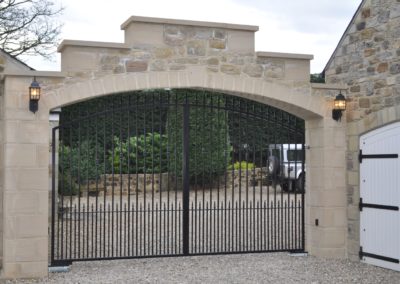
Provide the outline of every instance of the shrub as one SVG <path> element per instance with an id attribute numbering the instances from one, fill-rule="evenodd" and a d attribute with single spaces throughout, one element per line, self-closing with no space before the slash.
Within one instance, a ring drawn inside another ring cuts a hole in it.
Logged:
<path id="1" fill-rule="evenodd" d="M 72 180 L 77 183 L 83 184 L 91 180 L 95 179 L 103 172 L 104 168 L 104 164 L 102 159 L 95 159 L 103 156 L 97 152 L 96 154 L 96 149 L 95 145 L 92 145 L 86 140 L 77 145 L 77 144 L 71 147 L 61 145 L 59 149 L 59 155 L 60 159 L 59 164 L 59 170 L 63 175 L 72 177 Z M 101 151 L 99 148 L 97 151 Z"/>
<path id="2" fill-rule="evenodd" d="M 72 180 L 71 181 L 71 177 L 69 174 L 65 175 L 65 174 L 59 176 L 58 185 L 58 193 L 63 196 L 74 196 L 78 194 L 78 187 L 76 183 Z"/>
<path id="3" fill-rule="evenodd" d="M 138 136 L 131 137 L 124 142 L 114 136 L 114 150 L 109 150 L 108 155 L 109 162 L 114 165 L 114 172 L 126 174 L 131 173 L 159 173 L 168 171 L 167 162 L 167 144 L 168 140 L 166 135 L 162 135 L 158 133 L 154 132 Z"/>

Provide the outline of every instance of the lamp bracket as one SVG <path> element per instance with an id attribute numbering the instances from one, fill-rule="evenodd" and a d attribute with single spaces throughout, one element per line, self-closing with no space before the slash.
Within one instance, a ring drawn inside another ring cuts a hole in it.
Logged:
<path id="1" fill-rule="evenodd" d="M 341 121 L 342 114 L 342 110 L 338 110 L 334 109 L 332 111 L 332 118 L 336 121 Z"/>

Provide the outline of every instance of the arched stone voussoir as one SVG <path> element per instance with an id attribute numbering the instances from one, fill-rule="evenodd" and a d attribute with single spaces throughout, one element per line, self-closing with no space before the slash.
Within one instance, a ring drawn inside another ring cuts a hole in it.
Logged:
<path id="1" fill-rule="evenodd" d="M 213 74 L 204 69 L 199 68 L 182 71 L 168 72 L 149 72 L 127 73 L 105 76 L 98 79 L 93 79 L 65 85 L 49 93 L 44 97 L 46 106 L 51 109 L 106 95 L 146 89 L 173 88 L 183 88 L 206 89 L 212 91 L 220 92 L 246 98 L 276 107 L 291 113 L 304 119 L 320 117 L 323 117 L 326 106 L 326 101 L 321 97 L 311 95 L 311 87 L 305 83 L 299 87 L 294 83 L 281 83 L 278 81 L 270 82 L 266 81 L 262 78 L 251 78 L 237 75 Z"/>

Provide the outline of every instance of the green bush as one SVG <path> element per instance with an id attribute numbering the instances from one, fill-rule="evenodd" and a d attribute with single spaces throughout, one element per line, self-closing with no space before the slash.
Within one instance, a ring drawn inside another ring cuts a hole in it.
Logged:
<path id="1" fill-rule="evenodd" d="M 59 170 L 63 175 L 72 177 L 72 180 L 77 183 L 84 184 L 91 180 L 96 179 L 104 170 L 104 163 L 101 159 L 97 159 L 96 163 L 96 157 L 101 158 L 103 155 L 96 153 L 96 146 L 90 143 L 86 140 L 81 142 L 80 146 L 75 145 L 73 147 L 61 145 L 59 149 L 59 155 L 60 159 L 59 164 Z M 97 149 L 98 152 L 102 151 L 101 149 Z"/>
<path id="2" fill-rule="evenodd" d="M 63 175 L 59 177 L 58 184 L 58 193 L 63 196 L 73 196 L 78 195 L 78 187 L 76 183 L 72 180 L 70 175 Z"/>
<path id="3" fill-rule="evenodd" d="M 215 106 L 223 107 L 225 102 L 222 97 L 215 94 L 202 91 L 190 90 L 174 90 L 177 102 L 177 107 L 170 107 L 168 112 L 167 123 L 167 131 L 169 144 L 171 148 L 169 160 L 169 170 L 177 177 L 182 177 L 183 141 L 183 116 L 184 108 L 182 105 L 186 99 L 190 102 L 189 113 L 189 175 L 191 184 L 207 184 L 212 182 L 217 177 L 223 174 L 231 160 L 232 147 L 229 138 L 228 119 L 225 112 L 214 108 L 208 107 L 211 103 Z M 200 102 L 196 101 L 200 96 Z M 206 107 L 202 107 L 203 103 Z M 197 104 L 201 105 L 199 108 Z"/>
<path id="4" fill-rule="evenodd" d="M 168 139 L 166 135 L 162 135 L 158 133 L 154 132 L 138 136 L 131 137 L 124 142 L 121 142 L 119 138 L 114 137 L 114 150 L 110 150 L 108 154 L 109 163 L 114 165 L 114 172 L 126 174 L 131 173 L 153 173 L 168 172 L 167 155 L 167 145 Z"/>
<path id="5" fill-rule="evenodd" d="M 254 164 L 249 162 L 243 161 L 241 162 L 236 162 L 232 165 L 231 163 L 228 167 L 228 170 L 233 170 L 231 169 L 237 170 L 241 169 L 242 170 L 247 170 L 245 169 L 251 170 L 255 168 Z"/>

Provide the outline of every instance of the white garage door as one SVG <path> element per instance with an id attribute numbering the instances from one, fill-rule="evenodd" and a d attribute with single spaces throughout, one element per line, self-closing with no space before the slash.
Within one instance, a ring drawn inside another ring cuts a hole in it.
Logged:
<path id="1" fill-rule="evenodd" d="M 385 126 L 361 136 L 360 141 L 360 240 L 360 258 L 367 263 L 383 267 L 400 271 L 400 213 L 399 209 L 400 203 L 400 122 Z"/>

